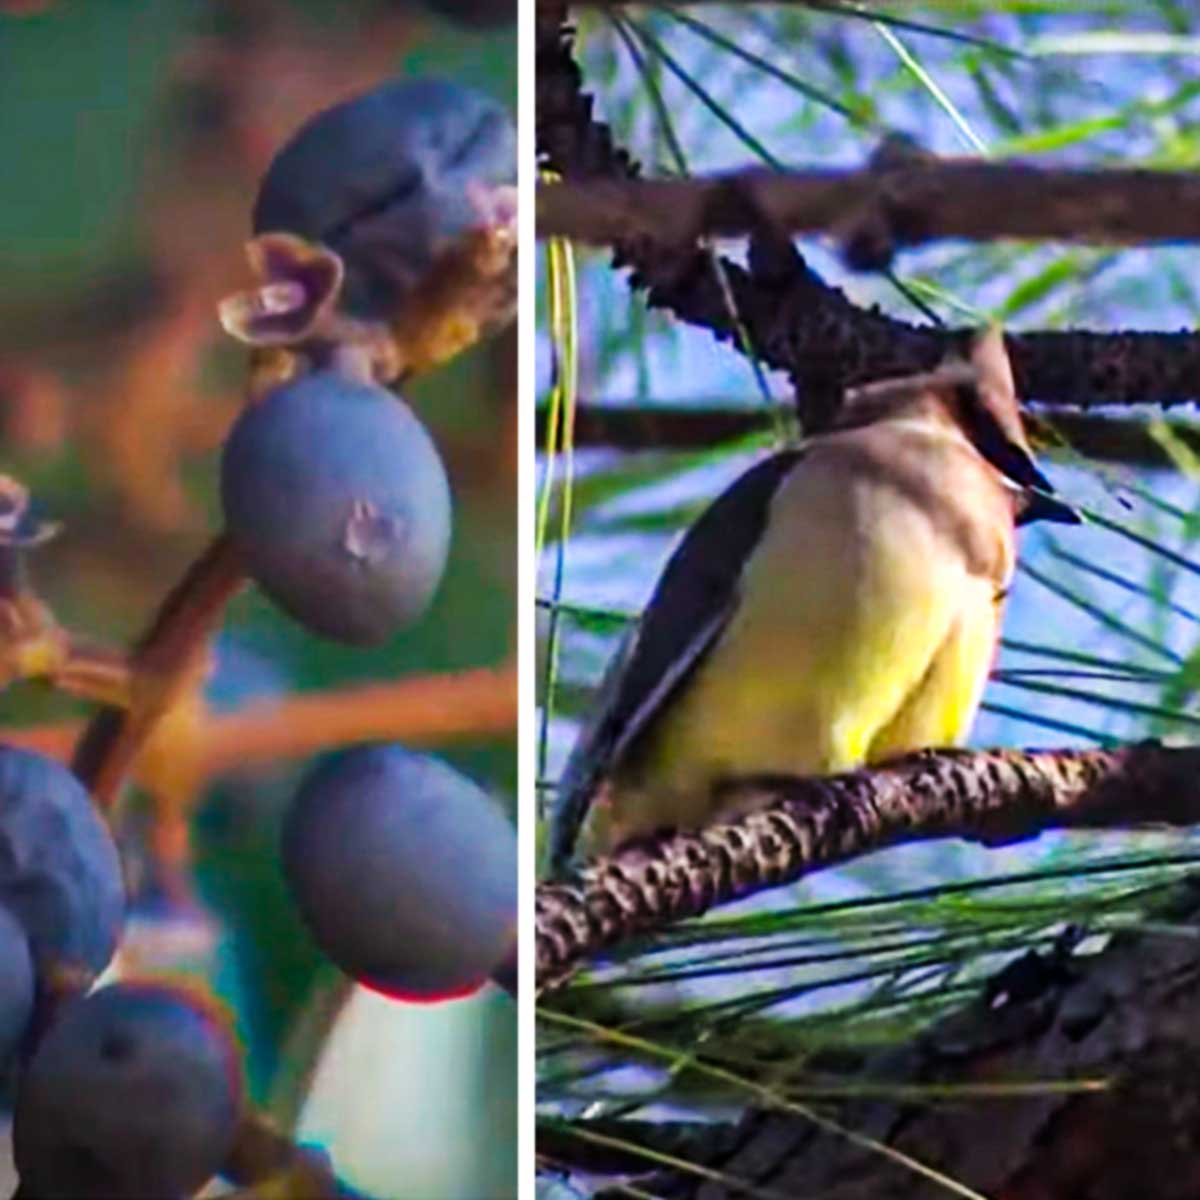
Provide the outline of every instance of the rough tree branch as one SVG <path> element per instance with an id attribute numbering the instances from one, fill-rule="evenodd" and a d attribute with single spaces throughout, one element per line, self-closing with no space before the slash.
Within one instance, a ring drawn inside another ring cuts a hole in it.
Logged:
<path id="1" fill-rule="evenodd" d="M 731 400 L 724 405 L 716 401 L 706 404 L 678 404 L 667 402 L 651 405 L 609 404 L 578 401 L 571 433 L 574 448 L 601 448 L 628 451 L 684 451 L 714 447 L 753 435 L 767 436 L 775 430 L 773 415 L 767 407 L 748 408 Z M 1154 468 L 1171 468 L 1176 464 L 1145 421 L 1130 417 L 1080 413 L 1059 409 L 1052 416 L 1053 429 L 1076 451 L 1091 460 Z M 1168 432 L 1194 454 L 1200 455 L 1200 426 L 1192 422 L 1171 421 Z M 539 407 L 536 426 L 539 445 L 546 442 L 548 409 Z"/>
<path id="2" fill-rule="evenodd" d="M 539 991 L 563 984 L 582 963 L 622 943 L 763 890 L 798 880 L 815 871 L 885 847 L 940 837 L 959 837 L 991 845 L 1031 838 L 1049 829 L 1129 827 L 1152 823 L 1178 827 L 1200 823 L 1200 748 L 1171 748 L 1147 742 L 1117 749 L 1047 750 L 925 751 L 884 766 L 826 778 L 763 777 L 732 782 L 728 800 L 757 808 L 735 821 L 639 842 L 584 867 L 576 881 L 540 884 L 534 909 L 536 982 Z"/>
<path id="3" fill-rule="evenodd" d="M 788 372 L 795 384 L 801 416 L 810 427 L 817 427 L 835 411 L 845 388 L 866 380 L 929 370 L 963 332 L 909 324 L 875 309 L 862 309 L 813 272 L 785 239 L 764 236 L 752 240 L 749 268 L 721 259 L 719 277 L 712 254 L 700 245 L 663 244 L 648 236 L 624 238 L 614 248 L 614 266 L 631 268 L 630 285 L 645 292 L 650 306 L 668 309 L 679 318 L 736 345 L 739 321 L 754 354 L 767 366 Z M 1200 400 L 1200 336 L 1192 332 L 1074 331 L 1028 333 L 1007 338 L 1019 393 L 1027 399 L 1060 406 L 1084 408 L 1106 404 L 1176 404 Z M 537 144 L 542 163 L 572 183 L 631 180 L 640 173 L 636 161 L 615 143 L 609 127 L 593 117 L 593 101 L 584 92 L 562 6 L 543 4 L 537 11 Z M 732 294 L 737 322 L 727 299 Z"/>
<path id="4" fill-rule="evenodd" d="M 788 234 L 829 234 L 842 243 L 857 266 L 858 254 L 867 253 L 866 266 L 885 266 L 893 250 L 947 238 L 980 241 L 1015 239 L 1129 245 L 1200 240 L 1200 175 L 1192 172 L 1122 168 L 1055 168 L 1020 162 L 937 157 L 917 152 L 892 153 L 886 145 L 864 170 L 800 169 L 785 172 L 761 168 L 687 178 L 596 179 L 539 184 L 537 196 L 538 237 L 560 236 L 595 245 L 617 245 L 643 236 L 663 245 L 685 246 L 701 237 L 744 237 L 765 228 Z"/>

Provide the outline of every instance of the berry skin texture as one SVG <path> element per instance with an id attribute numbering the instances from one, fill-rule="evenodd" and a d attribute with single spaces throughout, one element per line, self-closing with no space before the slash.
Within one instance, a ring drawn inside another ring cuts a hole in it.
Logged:
<path id="1" fill-rule="evenodd" d="M 4 1076 L 27 1029 L 32 1015 L 34 992 L 33 968 L 27 940 L 23 929 L 6 907 L 0 904 L 0 1077 Z"/>
<path id="2" fill-rule="evenodd" d="M 300 912 L 318 945 L 341 969 L 366 986 L 399 999 L 434 1001 L 469 994 L 482 985 L 506 953 L 515 934 L 517 906 L 517 856 L 514 829 L 490 797 L 473 782 L 439 760 L 390 745 L 358 747 L 325 760 L 302 784 L 285 817 L 282 841 L 283 869 Z"/>
<path id="3" fill-rule="evenodd" d="M 341 257 L 347 270 L 342 303 L 351 316 L 385 319 L 425 276 L 442 246 L 481 224 L 477 191 L 516 183 L 516 137 L 513 122 L 501 104 L 475 90 L 431 77 L 390 81 L 320 113 L 308 121 L 277 154 L 264 176 L 253 212 L 254 233 L 290 233 L 327 246 Z"/>
<path id="4" fill-rule="evenodd" d="M 377 645 L 424 614 L 440 582 L 448 554 L 451 526 L 451 497 L 445 472 L 434 444 L 411 410 L 390 392 L 378 386 L 357 382 L 332 370 L 321 370 L 281 385 L 244 411 L 226 443 L 220 472 L 226 528 L 246 560 L 249 573 L 272 599 L 315 634 L 354 645 Z"/>
<path id="5" fill-rule="evenodd" d="M 176 989 L 150 983 L 117 983 L 70 1003 L 50 1028 L 18 1082 L 13 1131 L 15 1160 L 24 1193 L 48 1200 L 163 1198 L 191 1195 L 220 1169 L 233 1143 L 243 1104 L 242 1083 L 234 1041 L 213 1007 Z"/>
<path id="6" fill-rule="evenodd" d="M 118 854 L 111 835 L 76 776 L 54 760 L 30 751 L 0 745 L 0 901 L 24 928 L 37 970 L 84 968 L 96 974 L 106 967 L 115 949 L 125 915 L 126 899 Z"/>

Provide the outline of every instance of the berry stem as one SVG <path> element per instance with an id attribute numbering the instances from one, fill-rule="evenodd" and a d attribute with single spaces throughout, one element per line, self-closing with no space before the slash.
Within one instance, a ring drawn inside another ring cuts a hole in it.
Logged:
<path id="1" fill-rule="evenodd" d="M 49 675 L 50 681 L 55 688 L 75 697 L 119 708 L 128 707 L 131 693 L 132 673 L 128 656 L 122 652 L 90 643 L 69 634 L 64 659 Z"/>
<path id="2" fill-rule="evenodd" d="M 204 742 L 201 757 L 207 778 L 234 769 L 307 756 L 353 742 L 402 740 L 419 747 L 434 747 L 468 736 L 509 735 L 516 726 L 516 701 L 513 666 L 505 666 L 406 677 L 389 683 L 362 685 L 252 703 L 236 711 L 208 717 L 199 733 Z M 57 723 L 5 730 L 6 742 L 60 759 L 67 758 L 85 728 L 78 723 Z M 128 700 L 128 684 L 120 691 L 116 669 L 96 661 L 84 673 L 94 670 L 94 678 L 73 680 L 65 690 L 120 707 Z M 102 688 L 113 689 L 100 697 Z"/>
<path id="3" fill-rule="evenodd" d="M 123 781 L 161 716 L 203 666 L 205 647 L 230 598 L 241 588 L 245 578 L 238 552 L 226 535 L 221 534 L 209 545 L 169 593 L 132 655 L 131 703 L 128 710 L 106 706 L 91 719 L 76 748 L 72 766 L 102 809 L 111 810 Z"/>
<path id="4" fill-rule="evenodd" d="M 411 744 L 437 744 L 461 734 L 509 734 L 516 726 L 515 672 L 511 665 L 443 674 L 415 676 L 387 683 L 292 697 L 284 701 L 255 704 L 240 711 L 212 718 L 207 727 L 205 760 L 209 770 L 215 773 L 243 764 L 307 756 L 348 742 L 403 739 Z"/>
<path id="5" fill-rule="evenodd" d="M 225 1177 L 235 1184 L 249 1189 L 247 1195 L 266 1195 L 311 1200 L 364 1200 L 362 1193 L 355 1191 L 335 1176 L 325 1155 L 314 1149 L 297 1145 L 262 1114 L 250 1110 L 243 1119 L 236 1141 L 223 1170 Z"/>

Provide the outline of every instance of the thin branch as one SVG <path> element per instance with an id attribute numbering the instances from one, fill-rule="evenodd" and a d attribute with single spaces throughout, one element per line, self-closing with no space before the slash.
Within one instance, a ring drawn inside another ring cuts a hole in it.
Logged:
<path id="1" fill-rule="evenodd" d="M 388 683 L 356 686 L 256 702 L 235 711 L 208 716 L 198 730 L 200 764 L 206 778 L 237 769 L 306 756 L 359 740 L 402 740 L 417 746 L 438 746 L 469 737 L 509 736 L 516 729 L 517 705 L 515 670 L 509 666 L 405 677 Z M 8 742 L 62 759 L 68 758 L 83 728 L 79 722 L 11 728 L 4 732 Z"/>
<path id="2" fill-rule="evenodd" d="M 740 819 L 693 832 L 670 834 L 633 844 L 584 867 L 576 880 L 540 884 L 535 897 L 535 957 L 537 986 L 540 990 L 562 985 L 582 962 L 622 943 L 763 890 L 795 881 L 812 872 L 881 848 L 906 842 L 955 836 L 991 845 L 1027 839 L 1048 829 L 1127 827 L 1153 823 L 1182 827 L 1200 822 L 1200 748 L 1171 748 L 1145 743 L 1111 750 L 1010 750 L 921 752 L 884 767 L 825 778 L 767 777 L 734 781 L 729 786 L 729 802 L 754 809 Z"/>
<path id="3" fill-rule="evenodd" d="M 362 1200 L 363 1195 L 338 1179 L 331 1168 L 327 1155 L 317 1149 L 298 1145 L 260 1113 L 252 1110 L 243 1118 L 235 1144 L 221 1173 L 233 1183 L 246 1189 L 248 1195 L 270 1196 L 282 1200 Z"/>
<path id="4" fill-rule="evenodd" d="M 125 653 L 91 643 L 68 633 L 64 657 L 48 674 L 47 678 L 53 687 L 77 698 L 118 707 L 128 707 L 131 692 L 132 674 L 128 657 Z"/>
<path id="5" fill-rule="evenodd" d="M 650 1149 L 655 1156 L 665 1154 L 696 1158 L 698 1148 L 703 1146 L 703 1154 L 712 1157 L 738 1148 L 739 1127 L 736 1123 L 647 1121 L 602 1116 L 571 1121 L 538 1119 L 536 1150 L 542 1158 L 573 1170 L 604 1174 L 630 1174 L 646 1170 L 652 1161 L 642 1150 Z"/>
<path id="6" fill-rule="evenodd" d="M 481 737 L 510 735 L 515 731 L 517 716 L 516 668 L 509 666 L 441 674 L 414 676 L 390 682 L 287 698 L 281 702 L 262 703 L 210 719 L 204 732 L 206 766 L 213 774 L 244 765 L 301 757 L 353 741 L 402 739 L 420 745 L 442 744 L 468 735 Z"/>
<path id="7" fill-rule="evenodd" d="M 190 567 L 176 587 L 167 596 L 138 645 L 132 657 L 131 706 L 127 709 L 104 707 L 92 720 L 80 739 L 72 766 L 102 808 L 111 808 L 125 778 L 160 717 L 203 667 L 204 648 L 222 618 L 227 603 L 246 581 L 239 556 L 228 536 L 220 534 Z"/>
<path id="8" fill-rule="evenodd" d="M 685 451 L 711 448 L 755 435 L 767 438 L 774 430 L 773 414 L 762 408 L 747 408 L 744 403 L 735 405 L 732 398 L 723 403 L 718 399 L 705 403 L 639 405 L 580 403 L 575 413 L 574 444 L 577 449 L 600 448 L 628 451 Z M 1054 430 L 1077 452 L 1094 461 L 1159 468 L 1173 468 L 1174 462 L 1145 421 L 1117 416 L 1055 410 L 1053 417 Z M 1167 433 L 1194 453 L 1200 454 L 1200 424 L 1175 420 L 1167 425 Z M 544 444 L 545 408 L 537 409 L 537 443 Z"/>

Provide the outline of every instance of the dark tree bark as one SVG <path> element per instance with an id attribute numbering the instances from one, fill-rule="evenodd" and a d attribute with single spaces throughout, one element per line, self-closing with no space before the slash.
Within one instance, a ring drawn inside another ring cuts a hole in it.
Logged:
<path id="1" fill-rule="evenodd" d="M 755 434 L 768 435 L 774 428 L 772 413 L 767 408 L 709 404 L 605 405 L 579 402 L 572 427 L 574 448 L 601 448 L 628 451 L 683 451 L 710 448 Z M 1052 413 L 1053 428 L 1075 451 L 1093 461 L 1159 469 L 1172 468 L 1175 463 L 1144 421 L 1131 417 L 1082 413 L 1060 408 Z M 1170 433 L 1194 454 L 1200 454 L 1200 427 L 1192 422 L 1172 421 Z M 540 407 L 537 416 L 537 438 L 545 444 L 547 411 Z"/>
<path id="2" fill-rule="evenodd" d="M 686 245 L 704 237 L 745 237 L 765 228 L 784 234 L 828 234 L 840 242 L 852 267 L 882 270 L 899 249 L 943 239 L 1057 241 L 1117 245 L 1200 241 L 1200 176 L 1193 172 L 1124 168 L 1059 168 L 1019 162 L 937 157 L 897 139 L 883 144 L 862 170 L 750 168 L 716 175 L 683 178 L 565 181 L 539 185 L 537 200 L 538 238 L 558 236 L 603 247 L 644 237 L 664 245 Z M 999 193 L 1006 198 L 1002 207 L 993 202 Z"/>
<path id="3" fill-rule="evenodd" d="M 1026 953 L 982 987 L 977 1000 L 898 1049 L 865 1060 L 843 1083 L 904 1090 L 902 1098 L 819 1104 L 821 1114 L 992 1200 L 1193 1200 L 1200 1192 L 1200 989 L 1200 883 L 1189 881 L 1153 917 L 1180 926 L 1177 934 L 1120 934 L 1097 956 Z M 735 1127 L 694 1127 L 689 1137 L 673 1126 L 664 1131 L 673 1153 L 746 1184 L 741 1189 L 677 1169 L 636 1180 L 641 1193 L 669 1200 L 732 1200 L 758 1189 L 770 1196 L 817 1196 L 848 1200 L 941 1200 L 956 1193 L 918 1170 L 793 1114 L 753 1106 Z M 631 1124 L 625 1136 L 656 1145 L 660 1135 L 650 1123 Z M 987 1084 L 1045 1084 L 1006 1096 L 980 1094 Z M 633 1171 L 633 1156 L 589 1166 Z M 570 1160 L 571 1146 L 564 1136 L 549 1141 L 554 1152 Z M 939 1098 L 920 1099 L 919 1088 L 944 1089 Z"/>

